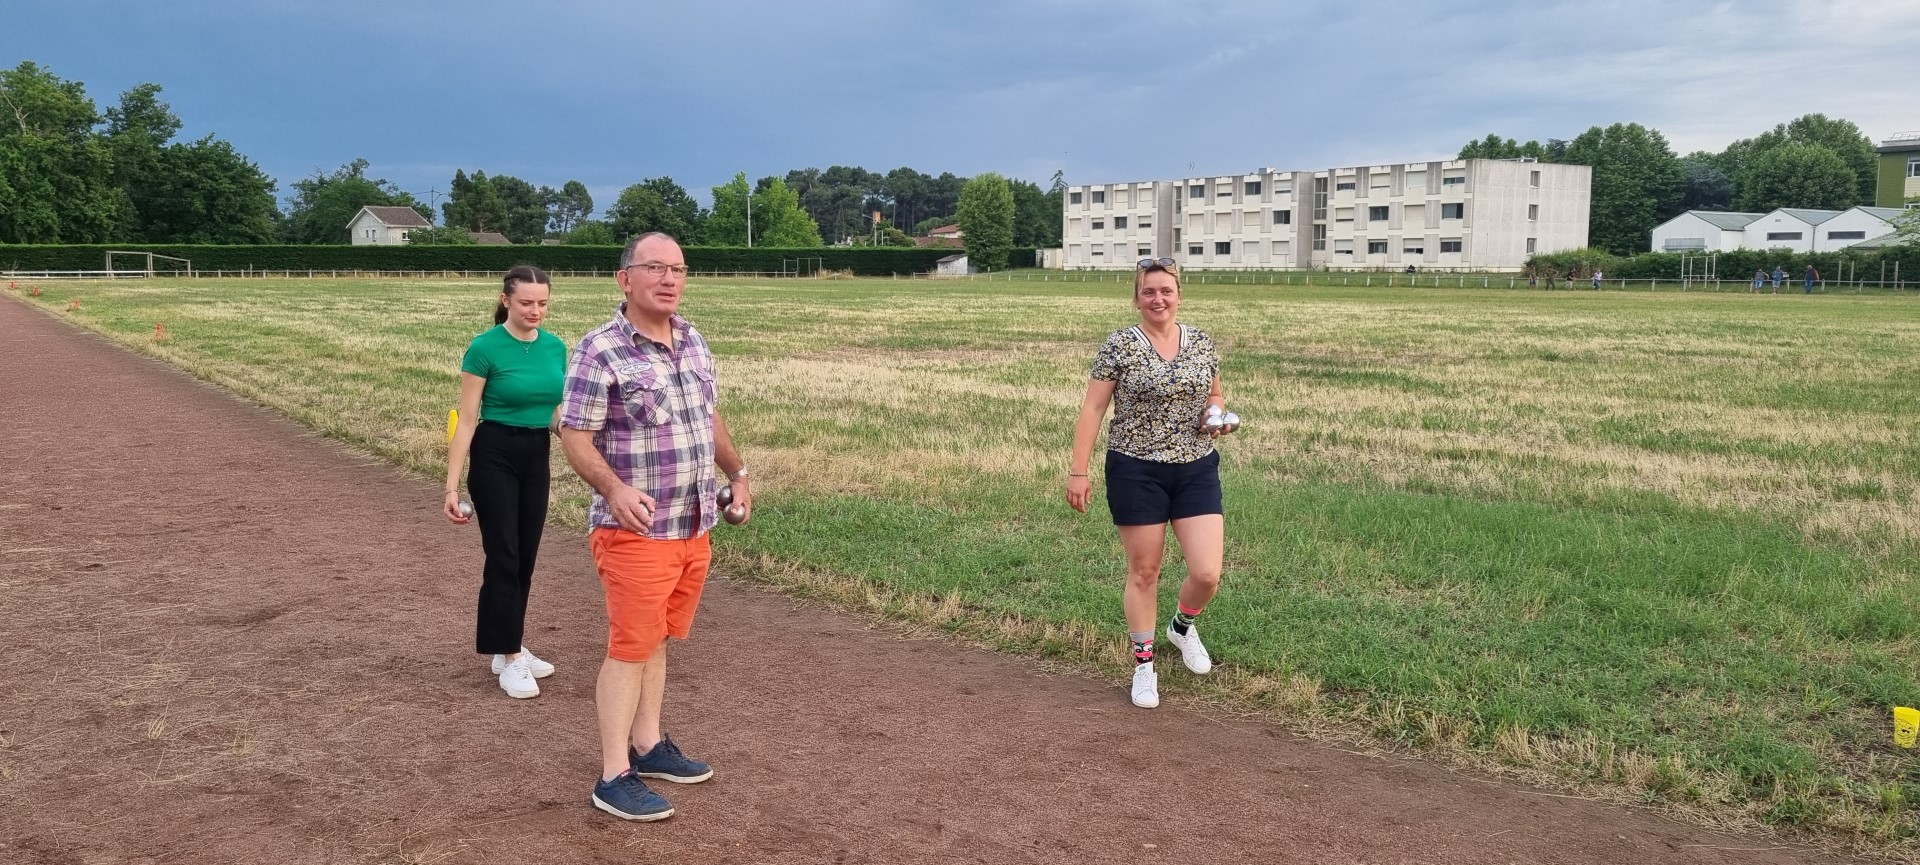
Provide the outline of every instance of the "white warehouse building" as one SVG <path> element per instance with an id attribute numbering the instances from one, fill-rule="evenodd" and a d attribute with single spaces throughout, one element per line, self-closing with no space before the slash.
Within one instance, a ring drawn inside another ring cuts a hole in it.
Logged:
<path id="1" fill-rule="evenodd" d="M 1765 213 L 1717 211 L 1687 211 L 1652 229 L 1652 252 L 1726 252 L 1741 249 L 1781 249 L 1799 252 L 1830 252 L 1888 235 L 1895 229 L 1891 221 L 1904 211 L 1899 208 L 1857 206 L 1843 211 L 1784 208 Z"/>
<path id="2" fill-rule="evenodd" d="M 1583 247 L 1588 241 L 1591 167 L 1526 161 L 1473 159 L 1353 167 L 1310 172 L 1260 171 L 1246 174 L 1069 187 L 1063 207 L 1064 266 L 1069 269 L 1131 269 L 1140 258 L 1172 255 L 1190 269 L 1249 269 L 1520 270 L 1530 255 Z"/>

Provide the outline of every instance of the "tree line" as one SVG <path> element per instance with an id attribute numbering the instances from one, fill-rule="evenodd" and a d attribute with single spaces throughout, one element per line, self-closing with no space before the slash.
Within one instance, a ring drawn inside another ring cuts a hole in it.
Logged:
<path id="1" fill-rule="evenodd" d="M 1734 141 L 1720 152 L 1698 151 L 1678 157 L 1660 132 L 1633 122 L 1593 127 L 1571 139 L 1520 142 L 1494 134 L 1464 145 L 1458 158 L 1532 158 L 1544 162 L 1593 166 L 1590 245 L 1621 256 L 1648 250 L 1652 228 L 1688 209 L 1764 212 L 1783 207 L 1840 210 L 1874 203 L 1876 172 L 1874 143 L 1852 122 L 1815 113 L 1782 123 L 1755 136 Z"/>
<path id="2" fill-rule="evenodd" d="M 123 93 L 118 103 L 101 111 L 80 82 L 63 80 L 32 61 L 0 72 L 0 243 L 350 243 L 348 223 L 363 206 L 410 206 L 436 227 L 411 232 L 411 243 L 471 244 L 474 232 L 499 232 L 515 243 L 611 244 L 648 230 L 668 231 L 692 244 L 806 247 L 839 244 L 915 245 L 914 236 L 959 220 L 961 194 L 969 179 L 948 172 L 932 175 L 904 166 L 881 174 L 856 167 L 803 168 L 749 182 L 744 172 L 711 190 L 705 207 L 669 176 L 652 177 L 625 188 L 598 219 L 589 189 L 576 179 L 556 188 L 505 174 L 456 169 L 446 201 L 437 208 L 384 179 L 373 177 L 364 158 L 291 182 L 283 208 L 277 183 L 230 144 L 211 135 L 192 141 L 175 140 L 182 124 L 155 84 L 142 84 Z M 1014 202 L 1013 245 L 1048 247 L 1059 245 L 1063 182 L 1057 173 L 1049 190 L 1022 180 L 1005 180 Z"/>

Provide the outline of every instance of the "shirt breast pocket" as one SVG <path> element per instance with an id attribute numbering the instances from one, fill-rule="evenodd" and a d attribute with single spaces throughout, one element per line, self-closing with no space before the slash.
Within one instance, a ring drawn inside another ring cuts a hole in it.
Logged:
<path id="1" fill-rule="evenodd" d="M 620 404 L 635 423 L 645 426 L 666 425 L 670 420 L 669 395 L 667 391 L 667 380 L 658 373 L 653 364 L 645 361 L 638 361 L 615 367 L 614 374 L 620 393 Z"/>
<path id="2" fill-rule="evenodd" d="M 717 383 L 714 369 L 710 365 L 701 364 L 691 367 L 699 384 L 699 396 L 703 404 L 699 408 L 700 415 L 709 417 L 713 415 L 717 404 Z"/>

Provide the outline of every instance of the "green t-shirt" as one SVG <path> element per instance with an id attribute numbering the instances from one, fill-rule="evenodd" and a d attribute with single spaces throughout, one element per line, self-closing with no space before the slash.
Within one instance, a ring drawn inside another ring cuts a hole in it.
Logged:
<path id="1" fill-rule="evenodd" d="M 543 428 L 549 425 L 554 410 L 561 400 L 568 347 L 561 338 L 540 329 L 533 341 L 523 342 L 512 335 L 504 325 L 497 325 L 474 338 L 461 363 L 461 370 L 486 379 L 481 406 L 481 419 L 518 427 Z"/>

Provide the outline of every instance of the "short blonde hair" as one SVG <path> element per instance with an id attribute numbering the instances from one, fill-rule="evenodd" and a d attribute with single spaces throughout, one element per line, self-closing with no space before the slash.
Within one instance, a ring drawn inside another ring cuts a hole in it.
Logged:
<path id="1" fill-rule="evenodd" d="M 1156 264 L 1146 267 L 1136 268 L 1135 278 L 1133 282 L 1133 289 L 1136 298 L 1145 275 L 1156 272 L 1164 272 L 1174 277 L 1176 292 L 1183 291 L 1181 283 L 1180 268 L 1177 263 L 1172 265 L 1162 265 Z"/>

